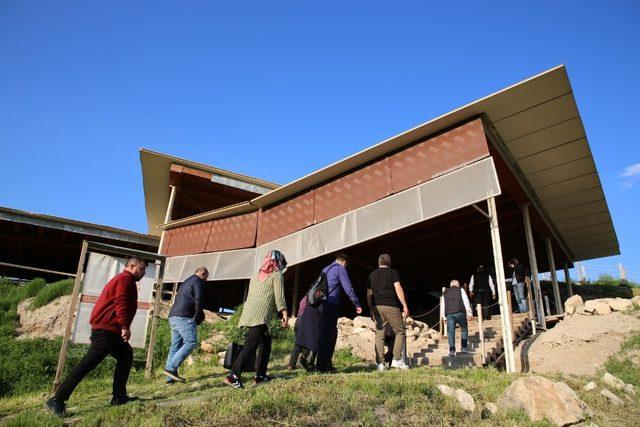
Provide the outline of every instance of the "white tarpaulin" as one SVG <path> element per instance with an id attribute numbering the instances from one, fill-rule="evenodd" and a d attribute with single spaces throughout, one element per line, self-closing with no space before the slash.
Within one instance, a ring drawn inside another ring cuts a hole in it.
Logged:
<path id="1" fill-rule="evenodd" d="M 89 323 L 89 318 L 97 300 L 108 281 L 125 268 L 126 259 L 93 252 L 88 255 L 87 267 L 83 277 L 80 300 L 72 337 L 72 343 L 90 343 L 91 327 Z M 145 277 L 138 282 L 138 308 L 131 326 L 131 337 L 129 342 L 132 347 L 141 348 L 145 347 L 149 314 L 149 309 L 151 305 L 153 286 L 156 280 L 156 264 L 149 264 L 146 270 Z"/>
<path id="2" fill-rule="evenodd" d="M 296 232 L 284 237 L 255 248 L 223 252 L 217 252 L 168 258 L 166 264 L 165 281 L 182 281 L 194 273 L 196 267 L 205 266 L 210 270 L 209 280 L 240 279 L 250 278 L 256 271 L 269 250 L 279 250 L 285 255 L 290 266 L 298 264 L 392 232 L 487 199 L 491 197 L 500 195 L 501 191 L 493 160 L 489 157 L 416 186 L 339 216 Z"/>

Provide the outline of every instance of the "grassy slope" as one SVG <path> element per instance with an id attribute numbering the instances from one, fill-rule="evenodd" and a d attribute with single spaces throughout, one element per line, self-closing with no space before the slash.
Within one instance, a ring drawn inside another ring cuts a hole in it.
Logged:
<path id="1" fill-rule="evenodd" d="M 483 419 L 479 410 L 467 415 L 452 400 L 441 395 L 435 387 L 439 384 L 446 384 L 464 389 L 474 397 L 478 406 L 486 402 L 495 402 L 498 396 L 519 374 L 510 375 L 491 369 L 472 369 L 450 370 L 425 368 L 379 373 L 353 358 L 347 351 L 340 351 L 335 362 L 341 372 L 332 376 L 286 371 L 286 355 L 280 353 L 271 361 L 271 373 L 279 377 L 273 383 L 241 390 L 230 389 L 221 383 L 224 372 L 222 368 L 198 362 L 184 370 L 189 382 L 185 384 L 166 386 L 159 376 L 147 383 L 140 373 L 133 373 L 128 391 L 143 398 L 143 402 L 116 408 L 106 406 L 110 397 L 110 380 L 96 379 L 81 383 L 69 403 L 72 420 L 81 425 L 155 426 L 168 425 L 319 424 L 388 425 L 404 424 L 509 425 L 532 425 L 523 413 L 499 413 L 494 417 Z M 612 406 L 597 391 L 585 392 L 581 388 L 592 379 L 599 377 L 555 377 L 568 383 L 595 412 L 594 422 L 600 425 L 629 425 L 630 421 L 640 417 L 640 406 L 637 398 L 621 407 Z M 0 400 L 0 413 L 7 425 L 62 425 L 60 420 L 47 414 L 42 408 L 44 396 L 41 392 Z M 611 359 L 607 367 L 611 373 L 640 387 L 637 364 L 629 374 L 627 355 L 640 351 L 640 333 L 630 340 L 620 354 Z M 249 373 L 244 375 L 246 383 L 251 377 Z M 544 422 L 535 425 L 549 425 Z"/>

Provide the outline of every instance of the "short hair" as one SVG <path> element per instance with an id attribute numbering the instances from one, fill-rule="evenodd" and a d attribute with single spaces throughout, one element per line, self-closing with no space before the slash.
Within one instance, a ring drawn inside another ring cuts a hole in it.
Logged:
<path id="1" fill-rule="evenodd" d="M 460 285 L 459 281 L 455 279 L 450 281 L 450 287 L 457 286 L 459 287 Z"/>
<path id="2" fill-rule="evenodd" d="M 335 256 L 335 260 L 338 261 L 348 261 L 348 258 L 346 254 L 342 253 L 337 253 Z"/>
<path id="3" fill-rule="evenodd" d="M 391 265 L 391 258 L 389 254 L 383 253 L 385 254 L 381 254 L 378 259 L 378 264 L 382 266 L 390 267 Z"/>
<path id="4" fill-rule="evenodd" d="M 203 266 L 196 269 L 195 274 L 202 273 L 206 273 L 208 276 L 209 272 L 208 269 L 205 267 Z"/>
<path id="5" fill-rule="evenodd" d="M 518 259 L 514 257 L 514 258 L 511 259 L 509 263 L 517 264 L 519 263 Z"/>
<path id="6" fill-rule="evenodd" d="M 139 257 L 135 256 L 131 256 L 127 258 L 125 266 L 126 267 L 132 264 L 141 264 L 145 266 L 145 268 L 148 264 L 149 263 L 145 260 Z"/>

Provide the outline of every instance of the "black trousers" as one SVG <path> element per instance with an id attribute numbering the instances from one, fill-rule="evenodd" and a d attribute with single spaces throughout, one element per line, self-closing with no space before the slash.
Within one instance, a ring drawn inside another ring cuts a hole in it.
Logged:
<path id="1" fill-rule="evenodd" d="M 295 369 L 299 358 L 306 359 L 310 364 L 314 364 L 315 353 L 310 351 L 306 348 L 296 344 L 295 343 L 290 355 L 289 366 L 291 369 Z"/>
<path id="2" fill-rule="evenodd" d="M 241 377 L 242 369 L 250 355 L 257 350 L 255 371 L 256 369 L 256 376 L 266 375 L 271 349 L 271 338 L 266 324 L 250 327 L 249 326 L 243 347 L 233 364 L 231 369 L 232 373 L 239 377 Z"/>
<path id="3" fill-rule="evenodd" d="M 474 304 L 481 304 L 482 310 L 483 320 L 490 320 L 491 316 L 492 308 L 488 308 L 492 303 L 492 299 L 491 295 L 492 295 L 490 291 L 477 291 L 474 300 Z M 474 311 L 476 311 L 475 308 L 474 306 Z"/>
<path id="4" fill-rule="evenodd" d="M 94 369 L 97 367 L 100 362 L 110 355 L 116 359 L 113 382 L 113 394 L 114 398 L 122 398 L 126 396 L 126 383 L 128 379 L 133 360 L 133 352 L 129 343 L 124 341 L 120 335 L 110 331 L 104 330 L 93 330 L 91 336 L 91 344 L 88 351 L 78 364 L 74 367 L 70 373 L 60 385 L 55 395 L 55 400 L 61 403 L 67 401 L 74 390 L 83 378 Z"/>
<path id="5" fill-rule="evenodd" d="M 337 339 L 337 326 L 339 305 L 325 301 L 320 307 L 321 315 L 320 336 L 320 340 L 318 348 L 316 367 L 320 371 L 331 369 L 332 365 L 332 359 L 334 352 Z"/>

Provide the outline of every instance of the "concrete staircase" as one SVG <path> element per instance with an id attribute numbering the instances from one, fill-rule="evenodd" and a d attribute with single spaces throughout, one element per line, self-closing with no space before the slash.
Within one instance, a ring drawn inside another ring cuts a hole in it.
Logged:
<path id="1" fill-rule="evenodd" d="M 469 322 L 468 344 L 470 348 L 474 350 L 476 354 L 469 354 L 457 353 L 455 357 L 449 357 L 448 339 L 445 335 L 439 339 L 433 339 L 419 351 L 412 354 L 410 358 L 412 366 L 426 365 L 431 366 L 443 366 L 449 368 L 454 368 L 478 366 L 483 366 L 482 357 L 480 350 L 480 337 L 477 322 L 475 318 Z M 500 364 L 502 357 L 503 349 L 501 319 L 499 315 L 494 315 L 491 319 L 483 321 L 486 358 L 486 364 Z M 530 333 L 530 324 L 528 314 L 518 314 L 513 314 L 514 334 L 513 332 L 514 343 L 519 342 L 522 338 Z M 456 348 L 460 350 L 460 329 L 456 328 Z"/>

